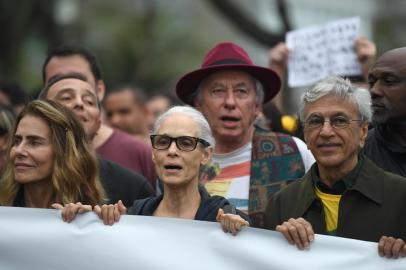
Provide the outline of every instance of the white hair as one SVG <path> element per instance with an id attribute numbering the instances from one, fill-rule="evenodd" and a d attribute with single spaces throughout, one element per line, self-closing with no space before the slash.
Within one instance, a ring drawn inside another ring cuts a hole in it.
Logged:
<path id="1" fill-rule="evenodd" d="M 307 104 L 314 102 L 319 99 L 327 95 L 334 95 L 350 101 L 357 106 L 358 110 L 360 116 L 363 121 L 370 121 L 372 117 L 371 100 L 371 96 L 368 90 L 362 88 L 354 87 L 349 80 L 338 76 L 330 76 L 318 82 L 311 88 L 305 91 L 301 97 L 299 107 L 299 116 L 302 121 L 304 121 L 304 109 Z"/>
<path id="2" fill-rule="evenodd" d="M 215 140 L 212 134 L 211 128 L 210 128 L 209 124 L 203 114 L 197 110 L 189 106 L 175 106 L 166 111 L 166 112 L 159 116 L 154 125 L 153 130 L 154 135 L 159 129 L 162 122 L 170 116 L 176 113 L 184 114 L 185 115 L 191 117 L 198 127 L 198 137 L 208 142 L 213 148 L 215 144 Z"/>

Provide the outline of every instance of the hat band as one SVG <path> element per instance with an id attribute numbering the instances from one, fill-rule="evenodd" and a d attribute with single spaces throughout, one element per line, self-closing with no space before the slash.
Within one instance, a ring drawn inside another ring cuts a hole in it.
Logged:
<path id="1" fill-rule="evenodd" d="M 209 65 L 208 66 L 222 65 L 231 64 L 250 64 L 242 60 L 236 59 L 223 59 L 212 63 Z"/>

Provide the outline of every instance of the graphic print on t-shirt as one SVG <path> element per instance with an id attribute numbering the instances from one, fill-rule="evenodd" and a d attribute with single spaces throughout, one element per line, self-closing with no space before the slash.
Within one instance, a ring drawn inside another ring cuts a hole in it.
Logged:
<path id="1" fill-rule="evenodd" d="M 217 195 L 222 196 L 228 199 L 230 203 L 236 206 L 236 208 L 245 212 L 248 212 L 248 193 L 249 189 L 250 167 L 250 161 L 245 161 L 245 162 L 228 166 L 223 168 L 220 173 L 213 179 L 205 183 L 205 186 L 208 192 L 212 195 Z"/>

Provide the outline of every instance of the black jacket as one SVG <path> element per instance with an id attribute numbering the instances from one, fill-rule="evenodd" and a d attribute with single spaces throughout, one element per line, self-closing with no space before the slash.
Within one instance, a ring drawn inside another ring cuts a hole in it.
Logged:
<path id="1" fill-rule="evenodd" d="M 216 222 L 216 217 L 219 209 L 227 205 L 230 205 L 229 201 L 223 197 L 219 196 L 210 196 L 206 190 L 202 187 L 198 189 L 201 196 L 201 202 L 197 212 L 195 216 L 194 220 L 207 221 Z M 152 216 L 162 199 L 163 195 L 158 196 L 135 201 L 134 202 L 133 206 L 128 209 L 127 214 L 132 215 L 137 215 Z M 237 210 L 237 214 L 249 222 L 250 222 L 249 216 L 238 210 Z"/>
<path id="2" fill-rule="evenodd" d="M 401 175 L 401 176 L 406 177 L 406 147 L 398 144 L 389 139 L 385 138 L 386 133 L 394 132 L 387 126 L 383 125 L 379 125 L 369 131 L 366 140 L 365 145 L 361 151 L 377 165 L 386 171 Z"/>

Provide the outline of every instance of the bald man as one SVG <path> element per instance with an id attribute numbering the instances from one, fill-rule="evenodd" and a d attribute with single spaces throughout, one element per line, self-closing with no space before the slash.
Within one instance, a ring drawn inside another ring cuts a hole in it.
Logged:
<path id="1" fill-rule="evenodd" d="M 383 54 L 376 62 L 370 70 L 368 78 L 372 100 L 373 117 L 372 119 L 374 127 L 369 132 L 363 152 L 379 166 L 385 170 L 406 177 L 406 47 L 391 50 Z"/>

